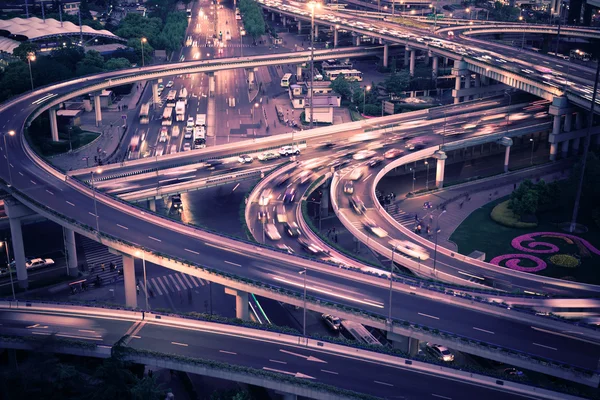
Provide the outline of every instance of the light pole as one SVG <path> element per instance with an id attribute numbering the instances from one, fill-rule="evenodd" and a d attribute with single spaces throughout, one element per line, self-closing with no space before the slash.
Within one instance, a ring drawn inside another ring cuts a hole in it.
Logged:
<path id="1" fill-rule="evenodd" d="M 389 297 L 389 301 L 388 307 L 389 309 L 388 314 L 388 318 L 390 325 L 392 322 L 392 296 L 393 284 L 394 262 L 394 256 L 396 249 L 398 246 L 398 244 L 394 244 L 392 249 L 392 253 L 390 271 L 390 278 Z"/>
<path id="2" fill-rule="evenodd" d="M 521 50 L 522 52 L 524 48 L 525 34 L 525 29 L 523 27 L 522 41 Z M 524 17 L 521 15 L 518 17 L 519 21 L 524 21 Z"/>
<path id="3" fill-rule="evenodd" d="M 434 31 L 434 34 L 437 29 L 437 12 L 436 7 L 432 4 L 430 4 L 429 7 L 430 8 L 433 10 L 434 16 L 434 28 L 433 33 Z"/>
<path id="4" fill-rule="evenodd" d="M 429 169 L 429 165 L 428 161 L 425 161 L 424 164 L 425 164 L 427 168 L 426 179 L 426 190 L 428 190 L 428 183 Z"/>
<path id="5" fill-rule="evenodd" d="M 8 171 L 9 181 L 8 187 L 12 187 L 12 176 L 10 166 L 9 157 L 9 153 L 7 147 L 6 135 L 13 136 L 15 135 L 15 130 L 11 130 L 6 133 L 3 134 L 5 156 L 6 158 Z"/>
<path id="6" fill-rule="evenodd" d="M 99 223 L 99 218 L 97 208 L 96 189 L 95 185 L 94 174 L 101 174 L 103 170 L 99 168 L 95 171 L 91 171 L 91 179 L 93 195 L 94 207 L 95 212 L 96 226 L 98 235 L 100 234 Z"/>
<path id="7" fill-rule="evenodd" d="M 240 47 L 241 53 L 240 57 L 243 57 L 243 38 L 246 34 L 246 33 L 245 29 L 241 29 L 240 32 Z"/>
<path id="8" fill-rule="evenodd" d="M 508 108 L 506 115 L 506 133 L 508 134 L 510 118 L 510 108 L 512 101 L 512 95 L 507 91 L 504 93 L 509 97 L 509 101 Z"/>
<path id="9" fill-rule="evenodd" d="M 438 216 L 436 220 L 435 242 L 434 251 L 433 274 L 434 273 L 435 275 L 436 268 L 437 250 L 438 238 L 438 234 L 440 230 L 439 225 L 439 220 L 440 216 L 447 212 L 444 209 Z"/>
<path id="10" fill-rule="evenodd" d="M 144 56 L 144 43 L 148 42 L 146 41 L 148 40 L 144 37 L 142 37 L 141 40 L 141 44 L 142 62 L 142 67 L 146 66 L 145 65 Z"/>
<path id="11" fill-rule="evenodd" d="M 471 22 L 472 17 L 471 19 L 471 10 L 470 8 L 466 8 L 465 10 L 468 14 L 468 17 Z"/>
<path id="12" fill-rule="evenodd" d="M 259 104 L 257 101 L 254 105 L 254 106 L 252 109 L 252 114 L 253 132 L 253 141 L 255 141 L 256 137 L 256 127 L 254 126 L 255 124 L 255 113 L 259 106 Z"/>
<path id="13" fill-rule="evenodd" d="M 31 84 L 31 88 L 32 92 L 34 90 L 34 86 L 32 74 L 31 62 L 36 60 L 36 56 L 35 53 L 28 53 L 27 58 L 28 62 L 29 70 Z"/>
<path id="14" fill-rule="evenodd" d="M 146 270 L 145 255 L 146 254 L 142 251 L 137 250 L 139 251 L 136 251 L 136 256 L 139 257 L 141 256 L 143 263 L 143 274 L 144 280 L 145 298 L 146 310 L 149 310 L 148 290 L 147 281 Z"/>
<path id="15" fill-rule="evenodd" d="M 366 102 L 366 96 L 367 92 L 372 88 L 370 87 L 372 86 L 368 85 L 364 88 L 363 99 L 363 114 L 367 115 L 366 114 L 365 112 Z"/>
<path id="16" fill-rule="evenodd" d="M 412 193 L 414 193 L 415 189 L 415 172 L 416 172 L 414 168 L 410 168 L 410 171 L 412 171 Z"/>
<path id="17" fill-rule="evenodd" d="M 306 301 L 307 289 L 306 285 L 307 269 L 305 268 L 304 267 L 303 271 L 299 271 L 299 275 L 300 274 L 304 276 L 304 280 L 303 284 L 304 288 L 303 301 L 304 305 L 303 316 L 303 336 L 306 337 Z"/>
<path id="18" fill-rule="evenodd" d="M 534 144 L 534 140 L 535 139 L 531 138 L 528 140 L 531 142 L 532 148 L 531 146 L 531 151 L 530 164 L 533 165 L 533 160 Z"/>
<path id="19" fill-rule="evenodd" d="M 13 300 L 16 301 L 16 297 L 15 292 L 13 279 L 12 274 L 12 270 L 10 265 L 10 261 L 8 244 L 8 240 L 6 239 L 2 242 L 0 242 L 0 247 L 4 245 L 6 253 L 7 261 L 7 267 L 9 271 L 11 286 L 13 296 Z"/>
<path id="20" fill-rule="evenodd" d="M 314 124 L 313 107 L 313 99 L 314 67 L 314 39 L 315 25 L 314 27 L 315 9 L 321 8 L 321 4 L 315 1 L 311 1 L 307 4 L 311 12 L 311 54 L 310 65 L 311 71 L 310 75 L 311 79 L 310 84 L 310 129 L 312 129 Z"/>

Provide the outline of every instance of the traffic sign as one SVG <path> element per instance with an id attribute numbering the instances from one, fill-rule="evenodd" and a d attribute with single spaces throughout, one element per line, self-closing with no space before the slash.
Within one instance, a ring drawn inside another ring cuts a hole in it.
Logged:
<path id="1" fill-rule="evenodd" d="M 394 114 L 394 103 L 388 101 L 384 101 L 384 112 L 391 115 Z"/>

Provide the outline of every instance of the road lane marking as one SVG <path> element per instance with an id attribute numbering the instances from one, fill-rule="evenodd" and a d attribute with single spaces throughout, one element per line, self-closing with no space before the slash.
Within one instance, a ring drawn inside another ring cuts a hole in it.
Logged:
<path id="1" fill-rule="evenodd" d="M 20 172 L 18 173 L 22 176 L 24 176 L 22 172 Z"/>
<path id="2" fill-rule="evenodd" d="M 557 351 L 557 348 L 552 347 L 540 344 L 534 342 L 533 345 L 534 345 L 544 348 L 550 349 L 556 351 Z"/>
<path id="3" fill-rule="evenodd" d="M 31 183 L 35 185 L 37 185 L 37 183 L 35 181 L 31 180 L 30 181 Z"/>
<path id="4" fill-rule="evenodd" d="M 378 381 L 373 381 L 376 383 L 382 385 L 393 387 L 394 385 L 389 383 Z"/>
<path id="5" fill-rule="evenodd" d="M 90 212 L 88 212 L 91 216 L 96 217 L 96 215 L 94 213 Z"/>
<path id="6" fill-rule="evenodd" d="M 243 266 L 242 265 L 235 263 L 225 260 L 224 261 L 225 263 L 239 267 Z"/>
<path id="7" fill-rule="evenodd" d="M 184 250 L 191 253 L 198 255 L 200 254 L 199 252 L 195 251 L 185 248 Z"/>
<path id="8" fill-rule="evenodd" d="M 103 340 L 102 337 L 91 337 L 76 335 L 59 334 L 61 333 L 55 335 L 59 337 L 64 337 L 78 339 L 83 339 L 90 340 L 101 341 Z"/>
<path id="9" fill-rule="evenodd" d="M 477 330 L 482 332 L 491 334 L 495 334 L 494 332 L 487 330 L 475 327 L 472 328 L 475 330 Z"/>
<path id="10" fill-rule="evenodd" d="M 321 369 L 322 372 L 336 375 L 339 375 L 339 373 L 332 371 Z"/>
<path id="11" fill-rule="evenodd" d="M 176 342 L 171 342 L 171 344 L 180 346 L 184 347 L 188 347 L 188 344 Z"/>
<path id="12" fill-rule="evenodd" d="M 78 331 L 80 332 L 87 333 L 96 333 L 96 331 L 92 330 L 79 329 Z"/>
<path id="13" fill-rule="evenodd" d="M 151 236 L 149 236 L 147 237 L 158 242 L 162 242 L 163 241 L 159 239 Z"/>
<path id="14" fill-rule="evenodd" d="M 286 364 L 288 363 L 283 361 L 270 359 L 268 360 L 271 362 L 282 364 Z"/>
<path id="15" fill-rule="evenodd" d="M 133 338 L 140 339 L 141 339 L 141 336 L 135 335 L 130 336 Z"/>
<path id="16" fill-rule="evenodd" d="M 581 338 L 574 336 L 565 334 L 568 333 L 578 333 L 580 332 L 572 331 L 565 331 L 565 333 L 554 332 L 554 331 L 544 329 L 531 326 L 531 328 L 537 331 L 538 331 L 550 334 L 564 337 L 572 339 L 577 340 L 595 345 L 598 345 L 598 342 L 596 342 L 582 338 Z"/>
<path id="17" fill-rule="evenodd" d="M 232 193 L 233 192 L 240 186 L 240 183 L 235 184 L 237 185 L 232 189 Z"/>
<path id="18" fill-rule="evenodd" d="M 246 255 L 242 253 L 235 250 L 234 249 L 223 246 L 216 245 L 206 242 L 204 242 L 204 244 L 210 247 L 211 247 L 227 251 L 227 252 L 234 253 L 242 255 Z"/>
<path id="19" fill-rule="evenodd" d="M 314 377 L 297 372 L 295 373 L 287 371 L 279 370 L 272 368 L 267 367 L 263 367 L 263 370 L 265 370 L 273 372 L 281 373 L 283 374 L 295 376 L 296 378 L 300 378 L 315 379 Z"/>
<path id="20" fill-rule="evenodd" d="M 422 313 L 418 313 L 419 315 L 430 318 L 438 320 L 441 318 L 434 316 L 427 314 Z"/>
<path id="21" fill-rule="evenodd" d="M 237 355 L 237 353 L 223 350 L 219 350 L 219 352 L 232 355 Z"/>
<path id="22" fill-rule="evenodd" d="M 431 394 L 434 398 L 435 397 L 447 400 L 452 400 L 452 398 L 450 397 L 448 397 L 440 395 L 434 394 L 433 393 Z"/>
<path id="23" fill-rule="evenodd" d="M 280 349 L 280 352 L 292 355 L 306 359 L 308 361 L 312 361 L 324 363 L 328 363 L 326 361 L 319 359 L 313 356 L 308 356 L 296 353 L 282 349 Z"/>
<path id="24" fill-rule="evenodd" d="M 129 229 L 125 226 L 118 224 L 117 225 L 117 226 L 123 229 L 127 230 Z"/>
<path id="25" fill-rule="evenodd" d="M 74 206 L 76 205 L 68 201 L 66 201 L 66 203 L 72 206 Z"/>
<path id="26" fill-rule="evenodd" d="M 54 195 L 54 193 L 46 189 L 46 192 L 50 194 L 50 195 Z"/>
<path id="27" fill-rule="evenodd" d="M 362 180 L 362 182 L 366 182 L 372 175 L 372 173 L 370 174 Z"/>

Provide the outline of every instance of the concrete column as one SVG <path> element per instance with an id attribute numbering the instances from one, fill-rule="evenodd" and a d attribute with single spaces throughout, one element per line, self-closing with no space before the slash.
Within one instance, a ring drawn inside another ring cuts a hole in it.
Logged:
<path id="1" fill-rule="evenodd" d="M 296 76 L 298 81 L 302 81 L 302 64 L 297 64 Z"/>
<path id="2" fill-rule="evenodd" d="M 444 177 L 445 167 L 445 161 L 447 157 L 444 151 L 436 151 L 433 156 L 437 160 L 436 165 L 436 187 L 440 189 L 443 188 Z"/>
<path id="3" fill-rule="evenodd" d="M 298 33 L 301 33 L 302 28 L 302 24 L 300 20 L 299 21 L 298 19 L 297 24 Z"/>
<path id="4" fill-rule="evenodd" d="M 158 92 L 158 81 L 157 83 L 156 81 L 152 83 L 152 96 L 153 106 L 155 110 L 158 106 L 160 101 L 160 98 Z"/>
<path id="5" fill-rule="evenodd" d="M 297 400 L 297 398 L 298 398 L 296 394 L 284 393 L 282 393 L 283 400 Z"/>
<path id="6" fill-rule="evenodd" d="M 274 21 L 275 21 L 275 13 L 271 13 L 271 20 Z"/>
<path id="7" fill-rule="evenodd" d="M 338 29 L 334 27 L 334 33 L 333 31 L 334 41 L 334 48 L 337 48 L 338 44 Z"/>
<path id="8" fill-rule="evenodd" d="M 361 43 L 360 36 L 359 37 L 358 35 L 354 37 L 354 45 L 356 46 L 360 46 Z"/>
<path id="9" fill-rule="evenodd" d="M 418 354 L 419 348 L 419 340 L 415 338 L 409 337 L 409 341 L 408 348 L 409 346 L 408 352 L 410 356 L 415 356 Z"/>
<path id="10" fill-rule="evenodd" d="M 569 113 L 565 114 L 564 128 L 564 132 L 569 132 L 571 131 L 572 123 L 572 114 L 571 112 L 567 112 Z"/>
<path id="11" fill-rule="evenodd" d="M 410 50 L 407 46 L 405 49 L 404 56 L 404 65 L 405 67 L 409 66 L 410 54 Z"/>
<path id="12" fill-rule="evenodd" d="M 215 78 L 215 74 L 214 73 L 210 73 L 208 74 L 209 82 L 209 95 L 210 97 L 214 97 L 216 84 Z"/>
<path id="13" fill-rule="evenodd" d="M 475 74 L 474 86 L 477 87 L 481 87 L 481 75 L 479 74 Z"/>
<path id="14" fill-rule="evenodd" d="M 432 61 L 432 78 L 435 79 L 437 78 L 438 72 L 438 67 L 439 57 L 437 56 L 433 56 Z"/>
<path id="15" fill-rule="evenodd" d="M 389 47 L 387 43 L 385 45 L 384 43 L 383 60 L 383 65 L 384 67 L 388 67 L 389 49 Z"/>
<path id="16" fill-rule="evenodd" d="M 9 218 L 9 222 L 12 241 L 12 250 L 16 264 L 16 268 L 18 284 L 20 288 L 27 289 L 28 285 L 28 276 L 26 268 L 26 258 L 25 256 L 23 239 L 22 235 L 21 222 L 20 218 Z"/>
<path id="17" fill-rule="evenodd" d="M 561 149 L 561 154 L 563 158 L 564 158 L 568 157 L 569 153 L 569 144 L 570 140 L 565 140 L 562 142 Z"/>
<path id="18" fill-rule="evenodd" d="M 414 76 L 415 68 L 416 56 L 416 52 L 415 50 L 411 50 L 410 53 L 410 65 L 409 70 L 410 76 Z"/>
<path id="19" fill-rule="evenodd" d="M 63 232 L 64 244 L 66 252 L 66 256 L 68 268 L 68 276 L 78 276 L 78 265 L 76 245 L 75 236 L 75 232 L 71 229 L 63 227 Z"/>
<path id="20" fill-rule="evenodd" d="M 553 128 L 552 133 L 556 135 L 560 134 L 561 115 L 554 115 L 553 122 Z"/>
<path id="21" fill-rule="evenodd" d="M 328 217 L 329 205 L 330 201 L 329 194 L 329 185 L 325 185 L 323 188 L 322 193 L 320 208 L 321 218 L 326 217 Z"/>
<path id="22" fill-rule="evenodd" d="M 460 75 L 457 75 L 455 78 L 455 89 L 457 92 L 460 91 L 461 87 L 461 79 L 462 79 Z M 460 97 L 458 94 L 455 98 L 454 96 L 454 104 L 459 104 L 460 102 Z"/>
<path id="23" fill-rule="evenodd" d="M 552 161 L 555 161 L 557 157 L 558 148 L 558 144 L 556 143 L 551 143 L 550 148 L 550 155 L 549 159 Z"/>
<path id="24" fill-rule="evenodd" d="M 319 33 L 319 28 L 317 24 L 315 24 L 314 27 L 314 35 L 315 39 L 318 37 Z"/>
<path id="25" fill-rule="evenodd" d="M 572 139 L 572 143 L 573 155 L 578 155 L 581 141 L 581 138 L 574 138 L 576 139 Z"/>
<path id="26" fill-rule="evenodd" d="M 153 198 L 148 200 L 148 207 L 151 211 L 156 212 L 156 199 Z"/>
<path id="27" fill-rule="evenodd" d="M 430 57 L 430 53 L 428 52 L 427 51 L 424 55 L 424 62 L 425 66 L 428 66 L 429 64 Z"/>
<path id="28" fill-rule="evenodd" d="M 123 261 L 124 291 L 125 289 L 125 301 L 127 307 L 137 308 L 137 299 L 136 284 L 137 286 L 135 275 L 134 259 L 132 256 L 124 254 L 122 257 Z"/>
<path id="29" fill-rule="evenodd" d="M 236 297 L 236 318 L 244 320 L 249 320 L 249 311 L 248 292 L 243 291 L 229 288 L 225 287 L 225 293 Z"/>
<path id="30" fill-rule="evenodd" d="M 282 16 L 282 23 L 283 27 L 286 27 L 287 21 L 286 16 Z"/>
<path id="31" fill-rule="evenodd" d="M 577 130 L 583 129 L 583 127 L 584 117 L 583 112 L 580 111 L 575 114 L 576 118 L 575 121 L 575 125 Z"/>
<path id="32" fill-rule="evenodd" d="M 508 172 L 509 163 L 510 153 L 511 146 L 506 146 L 505 149 L 504 167 L 504 171 L 505 173 Z"/>
<path id="33" fill-rule="evenodd" d="M 96 122 L 96 126 L 97 126 L 101 125 L 102 121 L 101 104 L 101 102 L 100 93 L 96 93 L 94 96 L 94 105 Z"/>
<path id="34" fill-rule="evenodd" d="M 50 123 L 52 142 L 53 140 L 55 142 L 59 140 L 58 131 L 57 121 L 56 108 L 53 107 L 49 109 Z"/>

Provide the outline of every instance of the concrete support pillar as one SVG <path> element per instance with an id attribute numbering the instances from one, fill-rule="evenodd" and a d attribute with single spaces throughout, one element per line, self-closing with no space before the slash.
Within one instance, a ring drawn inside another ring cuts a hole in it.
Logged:
<path id="1" fill-rule="evenodd" d="M 556 135 L 560 134 L 561 130 L 560 131 L 561 120 L 561 116 L 559 115 L 554 115 L 553 122 L 553 128 L 552 132 L 555 136 Z"/>
<path id="2" fill-rule="evenodd" d="M 153 198 L 148 200 L 148 207 L 151 211 L 156 212 L 156 199 Z"/>
<path id="3" fill-rule="evenodd" d="M 474 87 L 481 87 L 481 75 L 479 74 L 475 74 Z"/>
<path id="4" fill-rule="evenodd" d="M 137 294 L 136 287 L 137 285 L 135 276 L 134 257 L 125 254 L 122 256 L 123 264 L 124 287 L 125 295 L 125 301 L 127 307 L 137 308 Z"/>
<path id="5" fill-rule="evenodd" d="M 460 91 L 461 87 L 461 79 L 462 79 L 460 75 L 457 75 L 455 78 L 455 89 L 457 92 Z M 460 102 L 460 96 L 456 95 L 454 98 L 454 104 L 459 104 Z"/>
<path id="6" fill-rule="evenodd" d="M 581 138 L 580 137 L 578 138 L 572 139 L 572 146 L 573 152 L 572 150 L 573 155 L 578 155 L 579 153 Z"/>
<path id="7" fill-rule="evenodd" d="M 321 201 L 320 208 L 321 218 L 326 217 L 328 217 L 329 205 L 330 201 L 329 192 L 329 185 L 327 185 L 323 187 Z"/>
<path id="8" fill-rule="evenodd" d="M 56 108 L 53 107 L 49 109 L 50 124 L 52 141 L 56 142 L 57 141 L 59 140 L 58 131 Z"/>
<path id="9" fill-rule="evenodd" d="M 26 268 L 26 259 L 25 255 L 21 224 L 20 218 L 9 218 L 9 222 L 12 241 L 12 249 L 16 265 L 16 269 L 18 284 L 19 288 L 27 289 L 28 285 L 28 276 Z"/>
<path id="10" fill-rule="evenodd" d="M 445 161 L 447 158 L 445 152 L 439 150 L 434 153 L 433 157 L 437 159 L 436 166 L 436 187 L 439 189 L 443 188 L 444 177 L 445 169 Z"/>
<path id="11" fill-rule="evenodd" d="M 509 162 L 510 156 L 510 152 L 511 146 L 506 146 L 505 150 L 504 167 L 504 171 L 505 173 L 508 172 Z"/>
<path id="12" fill-rule="evenodd" d="M 315 39 L 318 37 L 319 33 L 319 27 L 316 23 L 314 26 L 314 35 Z"/>
<path id="13" fill-rule="evenodd" d="M 354 36 L 354 45 L 356 46 L 360 46 L 361 43 L 360 36 L 356 35 L 358 36 Z"/>
<path id="14" fill-rule="evenodd" d="M 301 33 L 302 28 L 302 24 L 300 20 L 299 21 L 298 19 L 297 24 L 298 33 Z"/>
<path id="15" fill-rule="evenodd" d="M 416 52 L 415 50 L 411 50 L 410 53 L 410 65 L 409 70 L 410 76 L 414 76 L 416 59 Z"/>
<path id="16" fill-rule="evenodd" d="M 407 46 L 405 49 L 404 56 L 404 66 L 407 67 L 409 66 L 410 54 L 410 50 Z"/>
<path id="17" fill-rule="evenodd" d="M 297 398 L 298 398 L 296 394 L 284 393 L 282 393 L 283 400 L 297 400 Z"/>
<path id="18" fill-rule="evenodd" d="M 561 154 L 563 158 L 564 158 L 568 157 L 569 153 L 569 144 L 570 140 L 565 140 L 562 142 L 561 149 Z"/>
<path id="19" fill-rule="evenodd" d="M 552 161 L 555 161 L 557 157 L 558 149 L 558 144 L 556 143 L 551 143 L 550 148 L 550 155 L 549 159 Z"/>
<path id="20" fill-rule="evenodd" d="M 286 27 L 287 21 L 286 16 L 282 16 L 282 23 L 283 27 Z"/>
<path id="21" fill-rule="evenodd" d="M 427 51 L 424 55 L 424 62 L 425 66 L 428 66 L 429 64 L 430 57 L 430 53 L 428 52 Z"/>
<path id="22" fill-rule="evenodd" d="M 296 76 L 298 81 L 301 81 L 302 79 L 302 64 L 297 64 Z"/>
<path id="23" fill-rule="evenodd" d="M 333 38 L 334 43 L 334 48 L 337 48 L 338 46 L 338 29 L 334 27 Z"/>
<path id="24" fill-rule="evenodd" d="M 572 127 L 572 114 L 571 112 L 567 112 L 569 113 L 565 114 L 564 128 L 564 132 L 570 132 Z"/>
<path id="25" fill-rule="evenodd" d="M 63 231 L 64 245 L 65 249 L 68 268 L 68 276 L 78 276 L 78 265 L 76 245 L 75 236 L 75 232 L 71 229 L 63 227 Z"/>
<path id="26" fill-rule="evenodd" d="M 101 102 L 100 93 L 96 93 L 94 96 L 94 106 L 95 112 L 96 126 L 97 126 L 101 125 L 102 121 L 101 104 Z"/>
<path id="27" fill-rule="evenodd" d="M 465 75 L 464 86 L 464 88 L 467 89 L 471 88 L 471 76 L 470 72 Z M 471 96 L 469 95 L 470 96 L 465 96 L 464 100 L 466 101 L 471 100 Z"/>
<path id="28" fill-rule="evenodd" d="M 225 293 L 236 297 L 236 318 L 244 320 L 249 320 L 249 311 L 248 292 L 243 291 L 229 288 L 225 287 Z"/>
<path id="29" fill-rule="evenodd" d="M 388 67 L 389 51 L 389 47 L 387 43 L 385 45 L 384 43 L 383 60 L 383 65 L 384 67 Z"/>
<path id="30" fill-rule="evenodd" d="M 580 111 L 575 114 L 576 118 L 575 119 L 575 125 L 577 130 L 583 129 L 583 127 L 584 117 L 583 112 Z"/>
<path id="31" fill-rule="evenodd" d="M 158 81 L 157 83 L 156 81 L 152 83 L 152 97 L 153 107 L 154 109 L 158 108 L 160 100 L 160 98 L 158 92 Z"/>
<path id="32" fill-rule="evenodd" d="M 438 72 L 438 67 L 439 57 L 437 56 L 433 56 L 432 61 L 432 78 L 435 79 L 437 78 Z"/>
<path id="33" fill-rule="evenodd" d="M 271 21 L 275 21 L 275 13 L 271 13 Z"/>
<path id="34" fill-rule="evenodd" d="M 409 339 L 408 352 L 410 356 L 415 356 L 418 354 L 419 348 L 419 340 L 415 338 L 409 337 Z"/>
<path id="35" fill-rule="evenodd" d="M 216 80 L 215 75 L 214 73 L 210 73 L 208 74 L 209 82 L 209 95 L 210 97 L 214 97 L 216 85 Z"/>

